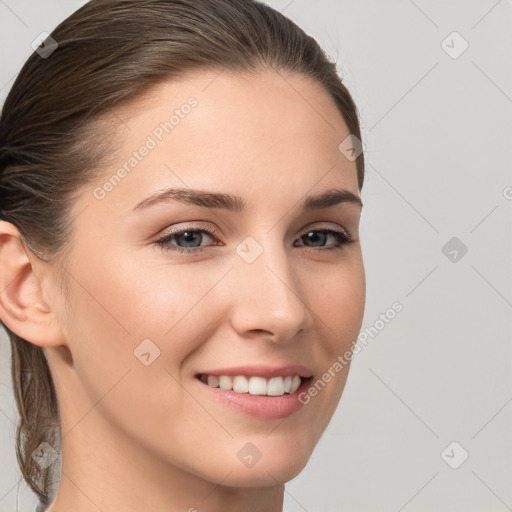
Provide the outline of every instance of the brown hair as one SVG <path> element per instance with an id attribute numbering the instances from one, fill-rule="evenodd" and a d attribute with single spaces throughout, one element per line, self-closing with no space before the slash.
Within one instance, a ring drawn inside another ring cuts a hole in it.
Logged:
<path id="1" fill-rule="evenodd" d="M 150 86 L 194 70 L 213 69 L 241 72 L 270 68 L 289 71 L 312 78 L 321 84 L 334 100 L 351 134 L 361 139 L 357 110 L 350 94 L 337 73 L 336 63 L 332 62 L 314 39 L 281 13 L 256 0 L 91 0 L 58 25 L 50 35 L 58 46 L 51 54 L 51 40 L 32 54 L 23 66 L 6 99 L 0 119 L 0 218 L 16 226 L 29 250 L 43 260 L 62 263 L 69 248 L 72 222 L 69 214 L 75 192 L 94 178 L 93 171 L 112 154 L 112 143 L 105 128 L 116 118 L 114 108 L 136 98 Z M 54 477 L 51 473 L 52 467 L 43 468 L 34 461 L 31 454 L 43 441 L 55 447 L 59 441 L 60 423 L 54 384 L 43 350 L 12 332 L 2 323 L 10 339 L 12 351 L 12 375 L 14 394 L 20 417 L 16 435 L 16 453 L 23 477 L 39 498 L 42 506 L 49 503 Z M 364 157 L 362 152 L 356 159 L 358 185 L 362 188 L 364 175 Z"/>

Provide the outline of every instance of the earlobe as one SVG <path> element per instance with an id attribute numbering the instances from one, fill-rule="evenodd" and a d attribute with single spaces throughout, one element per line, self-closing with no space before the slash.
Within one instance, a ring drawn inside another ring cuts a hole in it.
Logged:
<path id="1" fill-rule="evenodd" d="M 52 346 L 64 344 L 64 336 L 57 321 L 57 317 L 43 297 L 40 279 L 37 276 L 28 255 L 28 249 L 23 242 L 19 230 L 12 224 L 5 221 L 0 221 L 0 317 L 6 326 L 13 332 L 24 339 L 39 346 Z"/>

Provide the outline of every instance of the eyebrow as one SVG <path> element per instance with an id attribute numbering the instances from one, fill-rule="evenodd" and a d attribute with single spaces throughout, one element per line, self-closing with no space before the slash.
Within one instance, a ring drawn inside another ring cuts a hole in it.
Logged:
<path id="1" fill-rule="evenodd" d="M 143 210 L 160 203 L 172 200 L 187 204 L 197 205 L 202 207 L 223 209 L 236 212 L 240 212 L 244 211 L 246 205 L 244 200 L 241 196 L 187 188 L 168 188 L 154 194 L 138 203 L 131 211 L 136 212 Z M 344 203 L 352 203 L 358 205 L 362 208 L 363 204 L 360 198 L 351 191 L 344 189 L 331 188 L 319 194 L 306 196 L 299 206 L 299 210 L 304 211 L 321 209 Z"/>

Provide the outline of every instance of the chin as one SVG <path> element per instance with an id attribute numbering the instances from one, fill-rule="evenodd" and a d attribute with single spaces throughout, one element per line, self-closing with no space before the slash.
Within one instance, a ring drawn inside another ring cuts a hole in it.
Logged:
<path id="1" fill-rule="evenodd" d="M 237 460 L 233 462 L 232 453 L 227 457 L 226 464 L 222 465 L 224 474 L 231 470 L 230 474 L 222 484 L 234 487 L 265 487 L 284 483 L 294 478 L 304 469 L 311 455 L 312 450 L 305 449 L 306 444 L 291 438 L 286 447 L 277 448 L 275 443 L 262 439 L 260 443 L 256 442 L 261 449 L 257 452 L 256 447 L 249 444 L 245 445 L 245 451 L 240 450 L 237 454 Z"/>
<path id="2" fill-rule="evenodd" d="M 286 483 L 291 480 L 303 470 L 307 462 L 307 458 L 299 464 L 291 464 L 284 461 L 277 465 L 273 464 L 265 464 L 261 461 L 254 468 L 236 468 L 221 484 L 231 487 L 268 487 Z M 219 478 L 211 480 L 217 482 Z"/>

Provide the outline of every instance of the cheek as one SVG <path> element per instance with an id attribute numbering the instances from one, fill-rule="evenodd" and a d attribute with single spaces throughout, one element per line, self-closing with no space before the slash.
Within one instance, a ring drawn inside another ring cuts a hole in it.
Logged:
<path id="1" fill-rule="evenodd" d="M 361 258 L 354 258 L 349 261 L 342 262 L 338 265 L 330 265 L 316 275 L 315 280 L 308 285 L 313 290 L 317 290 L 309 297 L 312 311 L 320 317 L 319 328 L 325 330 L 327 339 L 331 340 L 330 353 L 333 348 L 338 352 L 348 347 L 358 336 L 361 326 L 364 312 L 366 288 L 365 276 L 363 264 Z"/>
<path id="2" fill-rule="evenodd" d="M 106 258 L 102 262 L 89 260 L 87 266 L 72 271 L 76 279 L 70 299 L 74 305 L 70 343 L 74 364 L 74 369 L 85 394 L 79 402 L 75 401 L 76 409 L 84 408 L 76 416 L 81 417 L 89 409 L 91 403 L 96 404 L 89 418 L 99 415 L 138 438 L 150 437 L 158 431 L 168 432 L 179 427 L 200 436 L 207 427 L 216 435 L 222 434 L 213 429 L 202 409 L 183 389 L 179 382 L 181 364 L 208 339 L 214 326 L 211 316 L 205 315 L 205 303 L 214 308 L 214 301 L 204 298 L 223 272 L 213 271 L 198 272 L 178 265 L 171 266 L 148 262 L 145 267 L 119 258 L 114 265 L 106 266 Z M 88 284 L 81 287 L 78 282 Z"/>
<path id="3" fill-rule="evenodd" d="M 157 339 L 167 338 L 180 329 L 183 321 L 186 323 L 200 304 L 201 300 L 213 286 L 222 274 L 222 269 L 215 268 L 198 270 L 191 265 L 165 263 L 165 258 L 149 259 L 142 253 L 139 258 L 134 256 L 115 258 L 113 265 L 103 261 L 96 264 L 97 271 L 86 270 L 85 280 L 94 274 L 95 279 L 88 288 L 89 295 L 102 305 L 104 319 L 106 324 L 121 326 L 131 341 L 153 337 Z"/>
<path id="4" fill-rule="evenodd" d="M 219 281 L 231 267 L 203 263 L 199 265 L 168 263 L 161 257 L 153 259 L 133 256 L 114 259 L 115 265 L 107 266 L 104 261 L 95 263 L 93 272 L 89 266 L 85 273 L 95 275 L 95 281 L 90 284 L 86 294 L 79 286 L 77 290 L 78 318 L 73 320 L 76 335 L 79 364 L 83 364 L 83 375 L 98 393 L 108 385 L 88 375 L 91 369 L 85 366 L 88 361 L 95 360 L 95 373 L 121 375 L 129 368 L 146 371 L 140 387 L 147 387 L 151 379 L 173 380 L 166 370 L 178 379 L 182 377 L 181 370 L 215 332 L 226 317 L 224 308 L 227 301 L 219 296 L 222 286 Z M 179 395 L 177 388 L 169 396 Z M 154 383 L 156 390 L 163 385 Z M 129 379 L 136 378 L 133 371 Z M 151 364 L 145 367 L 144 359 Z"/>
<path id="5" fill-rule="evenodd" d="M 99 392 L 112 384 L 113 378 L 135 365 L 145 367 L 135 353 L 144 339 L 152 340 L 156 347 L 151 355 L 151 360 L 159 350 L 161 356 L 170 349 L 179 351 L 179 345 L 167 343 L 169 347 L 162 343 L 164 333 L 168 332 L 165 340 L 170 340 L 194 302 L 194 288 L 179 271 L 171 273 L 168 267 L 165 278 L 162 266 L 151 268 L 149 261 L 144 268 L 139 262 L 103 253 L 101 259 L 94 259 L 93 254 L 83 262 L 77 261 L 71 270 L 73 276 L 70 302 L 73 306 L 70 316 L 70 346 L 77 374 Z"/>
<path id="6" fill-rule="evenodd" d="M 351 359 L 345 356 L 357 339 L 360 331 L 364 313 L 366 289 L 366 285 L 364 267 L 360 253 L 354 252 L 353 258 L 349 258 L 338 265 L 326 265 L 326 269 L 316 274 L 310 286 L 317 291 L 310 296 L 310 308 L 315 313 L 317 336 L 321 343 L 316 352 L 316 359 L 322 362 L 321 371 L 331 373 L 317 376 L 325 382 L 325 393 L 322 386 L 317 386 L 318 393 L 312 398 L 321 413 L 311 423 L 316 425 L 316 432 L 322 432 L 330 419 L 342 394 L 346 381 L 351 363 Z M 315 282 L 317 286 L 313 288 Z M 340 357 L 342 362 L 340 366 Z"/>

